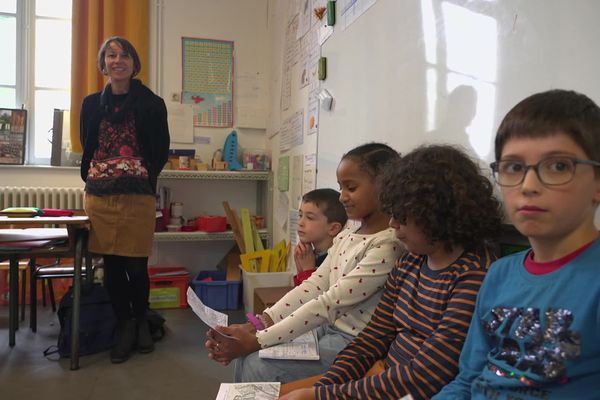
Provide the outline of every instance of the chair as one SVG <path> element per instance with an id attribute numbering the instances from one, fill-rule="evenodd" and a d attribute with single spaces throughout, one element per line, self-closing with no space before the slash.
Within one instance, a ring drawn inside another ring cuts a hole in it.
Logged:
<path id="1" fill-rule="evenodd" d="M 72 278 L 74 275 L 74 264 L 64 264 L 64 260 L 60 257 L 56 257 L 51 263 L 40 265 L 34 262 L 29 264 L 31 269 L 30 293 L 31 299 L 30 322 L 30 328 L 35 333 L 37 329 L 37 280 L 41 280 L 42 284 L 42 294 L 43 304 L 45 307 L 45 297 L 46 299 L 45 287 L 48 286 L 48 293 L 53 312 L 56 312 L 56 302 L 52 280 L 58 278 Z M 94 260 L 87 254 L 84 263 L 82 266 L 82 277 L 84 277 L 84 282 L 92 282 L 96 268 L 102 265 L 102 259 Z"/>
<path id="2" fill-rule="evenodd" d="M 20 281 L 21 279 L 21 294 L 20 292 L 21 299 L 20 301 L 21 305 L 20 321 L 24 321 L 25 316 L 26 298 L 26 287 L 27 271 L 29 263 L 29 260 L 20 260 L 18 269 L 19 269 L 21 276 Z M 9 271 L 9 261 L 2 261 L 0 264 L 0 270 Z M 8 271 L 7 276 L 8 278 Z"/>

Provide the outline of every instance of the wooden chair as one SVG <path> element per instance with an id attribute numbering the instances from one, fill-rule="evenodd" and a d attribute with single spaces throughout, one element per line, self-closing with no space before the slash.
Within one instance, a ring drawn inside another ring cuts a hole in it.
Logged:
<path id="1" fill-rule="evenodd" d="M 26 283 L 27 273 L 29 262 L 29 260 L 19 260 L 19 271 L 21 275 L 21 294 L 20 292 L 21 299 L 20 301 L 21 305 L 20 320 L 24 321 L 25 317 L 26 297 Z M 9 261 L 2 261 L 0 264 L 0 270 L 7 271 L 9 270 Z M 8 272 L 7 275 L 8 278 Z"/>
<path id="2" fill-rule="evenodd" d="M 74 275 L 74 265 L 68 261 L 71 259 L 63 259 L 57 256 L 54 260 L 42 259 L 43 264 L 39 264 L 35 262 L 29 264 L 31 270 L 30 293 L 31 301 L 30 326 L 32 331 L 36 333 L 37 327 L 37 302 L 33 300 L 37 298 L 37 280 L 41 280 L 42 284 L 42 291 L 43 305 L 45 306 L 45 289 L 46 285 L 53 312 L 57 311 L 52 280 L 59 278 L 72 278 Z M 102 259 L 97 260 L 92 260 L 91 256 L 86 255 L 85 261 L 82 267 L 82 276 L 85 282 L 89 282 L 93 281 L 94 273 L 97 267 L 102 266 Z"/>

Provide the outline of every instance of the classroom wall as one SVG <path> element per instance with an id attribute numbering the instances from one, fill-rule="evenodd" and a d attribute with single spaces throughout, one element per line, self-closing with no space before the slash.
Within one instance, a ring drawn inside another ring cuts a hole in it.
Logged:
<path id="1" fill-rule="evenodd" d="M 0 165 L 0 186 L 12 186 L 51 187 L 83 187 L 83 183 L 80 176 L 80 169 L 76 167 L 25 166 L 18 166 Z"/>
<path id="2" fill-rule="evenodd" d="M 593 0 L 562 1 L 558 0 L 505 0 L 501 1 L 429 0 L 377 0 L 375 4 L 346 29 L 341 29 L 344 20 L 339 15 L 335 32 L 322 47 L 322 56 L 327 57 L 328 77 L 322 84 L 335 98 L 334 110 L 321 114 L 318 153 L 319 171 L 317 186 L 330 187 L 336 184 L 334 174 L 341 155 L 354 146 L 369 141 L 383 141 L 404 153 L 423 143 L 443 142 L 460 145 L 486 166 L 493 160 L 493 141 L 497 127 L 508 110 L 529 94 L 554 88 L 563 88 L 581 91 L 600 103 L 600 81 L 594 77 L 600 68 L 600 59 L 597 55 L 596 38 L 600 36 L 600 26 L 593 21 L 600 12 L 600 3 Z"/>
<path id="3" fill-rule="evenodd" d="M 180 93 L 182 84 L 181 63 L 181 36 L 234 41 L 234 124 L 238 131 L 240 147 L 263 149 L 267 147 L 265 129 L 267 116 L 269 57 L 267 21 L 267 0 L 151 0 L 151 25 L 150 62 L 142 67 L 150 71 L 149 86 L 169 104 L 173 93 Z M 192 210 L 196 199 L 200 199 L 197 209 L 203 212 L 219 212 L 215 205 L 220 203 L 225 197 L 233 198 L 232 204 L 242 203 L 254 208 L 256 195 L 255 189 L 244 183 L 228 186 L 222 190 L 215 190 L 215 184 L 206 185 L 201 181 L 165 181 L 165 185 L 173 187 L 173 201 L 184 201 L 188 211 Z M 179 264 L 190 266 L 193 272 L 203 269 L 213 269 L 232 245 L 230 241 L 214 242 L 156 243 L 150 264 L 172 265 Z M 82 187 L 83 183 L 79 176 L 79 168 L 12 166 L 0 166 L 0 185 L 31 186 Z M 172 143 L 171 148 L 195 148 L 202 159 L 208 161 L 216 149 L 222 148 L 225 138 L 233 129 L 195 128 L 194 133 L 196 137 L 210 140 L 210 144 Z"/>
<path id="4" fill-rule="evenodd" d="M 307 105 L 309 94 L 309 86 L 301 87 L 300 78 L 304 66 L 301 61 L 291 67 L 291 93 L 290 104 L 287 110 L 282 110 L 281 99 L 284 62 L 285 38 L 290 15 L 297 12 L 299 2 L 291 1 L 269 0 L 268 5 L 269 13 L 268 17 L 269 53 L 269 76 L 270 96 L 268 104 L 267 134 L 268 140 L 267 145 L 272 154 L 272 166 L 274 177 L 273 203 L 274 207 L 273 216 L 274 222 L 273 226 L 274 244 L 284 239 L 289 241 L 296 230 L 290 226 L 289 213 L 298 209 L 300 199 L 298 196 L 315 188 L 302 186 L 300 191 L 293 191 L 293 176 L 302 177 L 302 164 L 297 164 L 294 168 L 294 158 L 302 158 L 306 155 L 317 153 L 317 146 L 318 134 L 307 135 Z M 284 121 L 299 111 L 304 111 L 303 138 L 303 143 L 286 151 L 280 151 L 281 139 L 280 130 Z M 279 183 L 278 170 L 280 157 L 289 157 L 289 191 L 282 191 L 278 189 Z"/>
<path id="5" fill-rule="evenodd" d="M 189 37 L 234 41 L 234 126 L 237 130 L 240 148 L 252 148 L 263 149 L 267 147 L 265 132 L 266 106 L 268 95 L 268 65 L 267 4 L 267 0 L 167 0 L 152 0 L 154 5 L 151 17 L 153 27 L 151 53 L 151 61 L 156 72 L 151 78 L 156 90 L 165 100 L 168 107 L 174 94 L 180 94 L 182 85 L 182 62 L 181 37 Z M 231 200 L 233 208 L 238 204 L 245 204 L 252 210 L 255 206 L 256 191 L 253 184 L 208 183 L 201 181 L 167 181 L 160 182 L 172 189 L 172 200 L 184 202 L 184 214 L 187 218 L 196 212 L 223 213 L 220 205 L 223 200 Z M 218 242 L 155 243 L 151 264 L 168 265 L 183 264 L 194 272 L 213 269 L 234 243 L 227 241 Z M 226 137 L 234 128 L 194 128 L 194 137 L 211 141 L 207 144 L 172 143 L 170 148 L 194 148 L 204 161 L 210 161 L 215 150 L 222 149 Z"/>
<path id="6" fill-rule="evenodd" d="M 240 145 L 271 149 L 273 171 L 277 171 L 279 156 L 311 154 L 319 150 L 317 186 L 337 188 L 335 169 L 341 155 L 355 145 L 372 140 L 385 140 L 404 152 L 428 139 L 422 134 L 453 122 L 451 116 L 466 114 L 463 102 L 456 103 L 457 114 L 452 112 L 448 79 L 441 79 L 435 87 L 435 101 L 428 100 L 426 51 L 422 7 L 429 7 L 440 12 L 443 3 L 462 7 L 469 11 L 496 18 L 499 38 L 498 54 L 512 61 L 499 68 L 492 122 L 488 123 L 489 135 L 510 106 L 529 92 L 550 87 L 571 87 L 589 94 L 596 102 L 600 101 L 600 81 L 594 77 L 600 66 L 600 59 L 590 44 L 600 33 L 594 19 L 600 10 L 600 3 L 590 0 L 567 2 L 557 0 L 501 1 L 380 0 L 360 18 L 344 30 L 339 19 L 333 35 L 323 46 L 322 55 L 328 57 L 328 77 L 322 85 L 330 90 L 335 98 L 333 111 L 320 112 L 320 131 L 318 135 L 304 135 L 304 144 L 283 153 L 279 151 L 280 139 L 278 132 L 284 120 L 299 109 L 306 109 L 307 89 L 299 86 L 300 64 L 292 67 L 291 105 L 287 111 L 281 111 L 281 93 L 284 41 L 288 18 L 296 1 L 260 0 L 152 0 L 150 81 L 149 85 L 169 102 L 171 94 L 181 91 L 181 36 L 235 40 L 235 92 L 244 96 L 236 99 L 236 121 L 243 114 L 242 121 L 253 128 L 239 127 Z M 78 168 L 0 166 L 0 185 L 64 186 L 81 187 Z M 205 160 L 221 145 L 230 129 L 195 128 L 195 136 L 212 138 L 210 144 L 172 144 L 177 148 L 195 147 Z M 276 178 L 274 194 L 274 243 L 290 236 L 286 212 L 276 212 L 282 195 L 287 197 L 289 210 L 297 207 L 289 192 L 278 192 Z M 220 250 L 208 256 L 207 264 L 213 264 L 220 257 Z M 444 60 L 443 41 L 434 52 Z M 485 110 L 490 104 L 478 103 L 478 109 Z M 489 150 L 483 158 L 489 161 Z"/>
<path id="7" fill-rule="evenodd" d="M 265 125 L 267 114 L 266 106 L 268 98 L 268 58 L 269 50 L 267 44 L 267 0 L 201 0 L 197 1 L 181 0 L 152 0 L 156 5 L 152 13 L 154 31 L 151 57 L 158 75 L 154 77 L 156 90 L 170 106 L 173 96 L 181 93 L 182 83 L 182 60 L 181 37 L 188 37 L 234 41 L 234 127 L 238 130 L 239 147 L 266 149 Z M 231 132 L 233 128 L 194 128 L 194 135 L 197 139 L 210 140 L 209 144 L 172 143 L 172 148 L 194 148 L 204 161 L 210 161 L 215 150 L 223 147 L 226 136 Z"/>
<path id="8" fill-rule="evenodd" d="M 234 108 L 234 128 L 195 128 L 194 133 L 199 139 L 210 140 L 210 144 L 172 143 L 172 148 L 194 148 L 203 160 L 210 160 L 214 151 L 222 147 L 226 136 L 237 127 L 240 147 L 262 149 L 267 147 L 265 131 L 269 85 L 267 76 L 269 69 L 267 39 L 267 0 L 167 0 L 151 0 L 150 45 L 150 61 L 142 67 L 148 69 L 150 78 L 148 85 L 170 103 L 172 94 L 180 93 L 182 84 L 181 63 L 181 36 L 234 41 Z M 66 169 L 51 167 L 13 167 L 0 165 L 0 185 L 82 187 L 78 168 Z"/>
<path id="9" fill-rule="evenodd" d="M 333 110 L 319 112 L 317 187 L 338 188 L 335 171 L 342 155 L 355 146 L 372 141 L 384 142 L 404 153 L 424 143 L 449 143 L 461 146 L 475 158 L 492 178 L 487 166 L 493 159 L 493 140 L 498 124 L 509 109 L 528 95 L 553 88 L 565 88 L 581 91 L 600 104 L 600 81 L 594 77 L 600 66 L 595 43 L 600 34 L 600 26 L 593 21 L 600 12 L 600 2 L 592 0 L 563 1 L 557 0 L 510 0 L 493 2 L 481 0 L 379 0 L 352 24 L 345 26 L 341 6 L 352 2 L 337 2 L 336 21 L 333 34 L 322 46 L 321 55 L 327 58 L 327 79 L 320 84 L 334 96 Z M 280 111 L 282 46 L 273 46 L 272 71 L 279 79 L 273 80 L 268 134 L 277 131 L 285 114 Z M 278 26 L 270 26 L 270 34 L 282 40 L 289 15 L 279 9 L 271 11 L 269 20 L 275 19 Z M 306 91 L 292 86 L 292 100 L 299 108 L 305 103 Z M 290 154 L 312 151 L 304 145 L 290 150 Z M 276 137 L 271 142 L 276 160 L 279 156 Z M 274 200 L 276 206 L 280 194 L 276 190 Z M 600 211 L 596 217 L 596 225 L 600 227 Z M 286 234 L 278 229 L 276 239 Z"/>

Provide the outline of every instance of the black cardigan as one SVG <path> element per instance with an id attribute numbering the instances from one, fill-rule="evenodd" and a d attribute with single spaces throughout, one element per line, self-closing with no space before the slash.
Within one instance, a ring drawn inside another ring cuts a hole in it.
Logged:
<path id="1" fill-rule="evenodd" d="M 170 139 L 167 120 L 167 112 L 165 104 L 162 98 L 156 95 L 148 88 L 136 80 L 132 80 L 132 88 L 138 91 L 136 103 L 132 107 L 135 118 L 136 131 L 141 154 L 147 166 L 151 186 L 156 192 L 157 179 L 168 158 Z M 91 160 L 99 142 L 98 137 L 99 126 L 103 116 L 106 102 L 106 91 L 110 89 L 108 85 L 103 91 L 92 94 L 84 98 L 81 109 L 80 118 L 80 138 L 83 149 L 81 164 L 81 178 L 86 181 Z"/>

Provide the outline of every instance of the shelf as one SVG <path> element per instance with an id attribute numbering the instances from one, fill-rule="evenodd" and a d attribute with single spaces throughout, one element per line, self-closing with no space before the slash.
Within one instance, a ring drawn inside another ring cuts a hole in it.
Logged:
<path id="1" fill-rule="evenodd" d="M 230 240 L 234 240 L 234 236 L 232 231 L 218 232 L 213 233 L 196 231 L 197 232 L 154 232 L 154 241 L 157 242 L 204 241 Z M 262 240 L 270 240 L 270 235 L 267 229 L 260 229 L 258 232 Z"/>
<path id="2" fill-rule="evenodd" d="M 243 181 L 268 181 L 270 178 L 270 171 L 203 171 L 181 170 L 163 170 L 159 176 L 160 179 L 181 179 L 204 180 L 225 180 L 232 181 L 230 180 Z"/>

